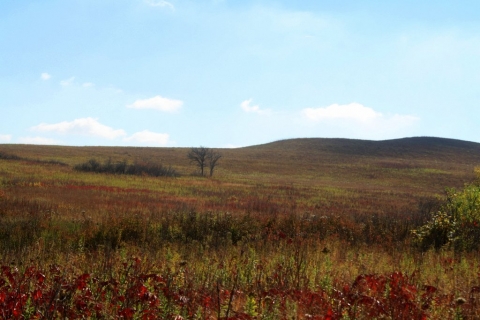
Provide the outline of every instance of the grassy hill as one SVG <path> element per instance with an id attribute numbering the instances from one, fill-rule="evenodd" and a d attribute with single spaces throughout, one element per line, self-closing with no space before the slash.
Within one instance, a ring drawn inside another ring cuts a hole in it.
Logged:
<path id="1" fill-rule="evenodd" d="M 230 308 L 238 317 L 228 319 L 282 318 L 311 319 L 315 318 L 350 319 L 390 318 L 395 319 L 479 319 L 478 252 L 459 255 L 451 250 L 420 252 L 411 232 L 424 224 L 438 205 L 446 187 L 461 187 L 475 178 L 474 168 L 480 164 L 480 144 L 457 140 L 423 137 L 381 141 L 338 139 L 292 139 L 236 149 L 218 149 L 224 155 L 213 178 L 205 178 L 192 174 L 196 169 L 187 159 L 188 148 L 80 147 L 0 144 L 0 263 L 2 268 L 0 292 L 11 301 L 33 301 L 34 308 L 24 305 L 21 312 L 25 318 L 79 318 L 94 309 L 99 318 L 139 318 L 146 315 L 167 319 L 181 314 L 184 318 L 227 319 Z M 74 166 L 93 158 L 102 161 L 150 162 L 172 167 L 183 175 L 174 178 L 82 172 L 74 170 Z M 19 313 L 16 303 L 0 303 L 0 312 L 10 318 Z M 65 295 L 57 295 L 59 288 L 65 288 Z M 52 300 L 58 313 L 52 314 Z M 18 290 L 12 283 L 20 283 Z"/>
<path id="2" fill-rule="evenodd" d="M 478 153 L 480 149 L 480 144 L 478 143 L 452 139 L 429 137 L 413 137 L 399 139 L 375 141 L 367 140 L 346 139 L 332 138 L 305 138 L 282 140 L 260 145 L 236 149 L 236 150 L 249 149 L 265 150 L 278 149 L 286 149 L 299 152 L 304 151 L 349 155 L 363 156 L 397 157 L 400 153 L 415 157 L 419 157 L 434 153 L 443 154 L 448 154 L 452 152 L 456 152 L 469 153 L 473 151 Z"/>
<path id="3" fill-rule="evenodd" d="M 445 186 L 460 187 L 474 178 L 474 167 L 480 165 L 480 144 L 466 141 L 431 137 L 414 137 L 401 139 L 378 141 L 312 138 L 283 140 L 265 144 L 235 149 L 218 149 L 223 155 L 216 175 L 218 179 L 254 178 L 260 182 L 273 180 L 295 183 L 361 188 L 397 188 L 405 190 L 411 188 L 429 193 L 441 192 Z M 189 163 L 186 155 L 189 148 L 104 147 L 82 147 L 23 145 L 6 144 L 0 146 L 0 152 L 16 155 L 23 158 L 61 161 L 72 166 L 92 158 L 102 161 L 111 158 L 115 161 L 147 161 L 173 167 L 182 173 L 187 175 L 195 171 L 195 167 Z"/>
<path id="4" fill-rule="evenodd" d="M 255 202 L 264 197 L 279 206 L 286 205 L 285 188 L 294 191 L 296 205 L 306 210 L 316 209 L 344 214 L 375 213 L 397 214 L 414 210 L 424 199 L 443 195 L 446 187 L 459 188 L 475 179 L 474 167 L 480 165 L 480 144 L 466 141 L 427 137 L 418 137 L 381 141 L 373 141 L 342 139 L 326 139 L 316 138 L 283 140 L 266 144 L 234 149 L 217 149 L 224 155 L 213 179 L 192 179 L 191 174 L 197 170 L 186 157 L 189 148 L 87 147 L 21 145 L 0 145 L 0 152 L 17 155 L 22 158 L 64 162 L 70 166 L 48 170 L 60 171 L 71 180 L 74 165 L 95 158 L 100 161 L 110 158 L 114 161 L 145 161 L 171 166 L 184 176 L 176 182 L 170 196 L 177 202 L 201 203 L 211 209 L 224 208 L 231 197 L 248 197 L 244 202 Z M 34 167 L 23 161 L 26 169 L 19 168 L 10 178 L 34 180 L 31 172 L 41 168 L 40 164 L 31 163 Z M 159 179 L 147 183 L 144 179 L 140 181 L 120 182 L 116 184 L 137 188 L 157 188 Z M 100 184 L 112 180 L 98 176 L 93 183 Z M 246 191 L 255 189 L 254 200 Z M 86 184 L 82 176 L 76 183 Z M 243 210 L 250 206 L 244 205 L 236 209 Z M 195 183 L 193 187 L 183 187 Z M 53 180 L 55 175 L 49 173 Z"/>
<path id="5" fill-rule="evenodd" d="M 325 179 L 339 183 L 361 183 L 367 186 L 372 184 L 372 179 L 381 184 L 381 179 L 386 183 L 395 181 L 400 185 L 409 184 L 413 186 L 420 185 L 427 188 L 439 185 L 461 186 L 465 182 L 474 178 L 473 171 L 475 166 L 480 164 L 480 144 L 458 140 L 423 137 L 381 141 L 373 141 L 342 139 L 296 139 L 279 141 L 267 144 L 228 151 L 225 161 L 229 164 L 230 170 L 243 172 L 256 171 L 281 175 L 311 176 L 320 179 Z"/>

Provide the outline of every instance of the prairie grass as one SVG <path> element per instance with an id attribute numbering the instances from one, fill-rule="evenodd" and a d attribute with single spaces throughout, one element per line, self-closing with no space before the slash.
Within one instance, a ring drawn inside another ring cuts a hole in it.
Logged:
<path id="1" fill-rule="evenodd" d="M 22 146 L 1 145 L 0 152 L 18 156 L 0 159 L 0 313 L 2 318 L 74 318 L 175 319 L 240 319 L 475 319 L 479 317 L 478 293 L 480 289 L 478 252 L 456 253 L 448 249 L 422 251 L 414 245 L 411 231 L 425 224 L 445 198 L 444 187 L 459 187 L 475 178 L 474 168 L 480 161 L 480 151 L 463 152 L 462 145 L 411 149 L 399 142 L 393 147 L 360 142 L 299 140 L 233 150 L 222 150 L 223 158 L 213 179 L 188 175 L 194 171 L 186 158 L 187 149 Z M 93 157 L 106 161 L 141 160 L 172 167 L 184 174 L 176 178 L 138 176 L 77 172 L 72 167 Z"/>

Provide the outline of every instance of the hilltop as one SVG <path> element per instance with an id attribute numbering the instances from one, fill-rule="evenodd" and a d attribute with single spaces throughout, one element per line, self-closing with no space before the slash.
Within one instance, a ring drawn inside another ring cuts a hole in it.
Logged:
<path id="1" fill-rule="evenodd" d="M 345 154 L 357 156 L 366 156 L 395 157 L 401 155 L 417 157 L 419 156 L 432 155 L 443 156 L 447 154 L 451 155 L 453 151 L 468 154 L 472 152 L 480 156 L 480 144 L 478 143 L 460 140 L 434 137 L 412 137 L 398 139 L 374 141 L 370 140 L 345 139 L 335 138 L 306 138 L 282 140 L 255 146 L 245 148 L 270 149 L 288 149 L 298 151 L 320 151 L 341 154 Z"/>

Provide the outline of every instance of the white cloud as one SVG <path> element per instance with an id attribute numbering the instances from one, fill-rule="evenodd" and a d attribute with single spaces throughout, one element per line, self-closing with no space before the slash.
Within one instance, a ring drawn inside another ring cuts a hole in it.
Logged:
<path id="1" fill-rule="evenodd" d="M 81 85 L 84 87 L 93 87 L 94 85 L 94 84 L 90 82 L 86 82 Z"/>
<path id="2" fill-rule="evenodd" d="M 12 135 L 8 135 L 0 134 L 0 142 L 9 142 L 11 141 Z"/>
<path id="3" fill-rule="evenodd" d="M 103 124 L 99 123 L 97 119 L 92 118 L 88 117 L 89 118 L 84 118 L 76 119 L 70 122 L 66 121 L 54 124 L 48 124 L 42 123 L 38 125 L 31 128 L 33 131 L 46 132 L 54 132 L 62 134 L 77 134 L 91 136 L 95 136 L 104 138 L 109 139 L 114 139 L 120 137 L 126 136 L 125 130 L 119 129 L 116 130 Z"/>
<path id="4" fill-rule="evenodd" d="M 49 80 L 51 77 L 52 76 L 48 73 L 42 73 L 41 75 L 41 79 L 44 80 Z"/>
<path id="5" fill-rule="evenodd" d="M 138 132 L 128 137 L 123 139 L 124 141 L 129 142 L 133 142 L 140 143 L 146 145 L 151 145 L 164 146 L 168 144 L 170 138 L 169 134 L 159 133 L 152 132 L 148 130 L 143 130 L 145 131 Z"/>
<path id="6" fill-rule="evenodd" d="M 63 80 L 60 83 L 60 85 L 66 87 L 64 86 L 68 86 L 72 85 L 75 79 L 75 77 L 71 77 L 71 78 Z"/>
<path id="7" fill-rule="evenodd" d="M 327 107 L 319 108 L 307 108 L 302 110 L 302 116 L 311 122 L 316 123 L 320 122 L 324 128 L 329 128 L 331 131 L 340 132 L 345 135 L 363 139 L 377 139 L 390 138 L 402 133 L 408 128 L 416 124 L 420 120 L 417 116 L 393 114 L 395 115 L 385 115 L 370 108 L 357 103 L 353 103 L 344 105 L 334 104 Z"/>
<path id="8" fill-rule="evenodd" d="M 128 108 L 139 109 L 153 109 L 168 112 L 172 112 L 176 111 L 182 107 L 184 101 L 165 98 L 158 95 L 152 98 L 140 100 L 135 101 L 132 105 L 127 105 Z"/>
<path id="9" fill-rule="evenodd" d="M 175 10 L 175 8 L 173 4 L 167 1 L 163 0 L 156 0 L 158 1 L 152 0 L 145 0 L 145 3 L 150 6 L 155 7 L 165 7 L 171 9 L 171 10 Z"/>
<path id="10" fill-rule="evenodd" d="M 267 109 L 263 110 L 257 105 L 251 106 L 252 99 L 248 99 L 250 100 L 246 100 L 241 103 L 241 107 L 245 112 L 250 113 L 255 113 L 264 115 L 272 113 L 271 112 L 271 111 Z"/>
<path id="11" fill-rule="evenodd" d="M 242 148 L 242 146 L 232 144 L 228 144 L 223 147 L 225 148 L 231 149 Z"/>
<path id="12" fill-rule="evenodd" d="M 42 137 L 22 137 L 18 139 L 18 143 L 23 144 L 31 144 L 50 145 L 57 145 L 60 143 L 59 142 L 53 139 L 46 138 Z"/>
<path id="13" fill-rule="evenodd" d="M 382 114 L 377 112 L 370 108 L 364 106 L 358 103 L 351 103 L 345 105 L 333 104 L 329 106 L 322 108 L 307 108 L 302 111 L 303 115 L 309 119 L 315 121 L 329 120 L 338 119 L 349 119 L 357 121 L 364 122 L 371 121 L 383 117 Z"/>

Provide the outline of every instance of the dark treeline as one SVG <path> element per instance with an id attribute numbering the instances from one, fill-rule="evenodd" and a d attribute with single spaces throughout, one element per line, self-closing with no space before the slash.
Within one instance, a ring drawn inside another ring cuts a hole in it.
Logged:
<path id="1" fill-rule="evenodd" d="M 48 164 L 64 166 L 68 166 L 67 164 L 57 160 L 43 160 L 26 158 L 15 155 L 16 154 L 11 154 L 0 151 L 0 160 L 13 160 L 26 161 L 43 164 Z"/>
<path id="2" fill-rule="evenodd" d="M 163 166 L 159 164 L 145 163 L 136 162 L 132 164 L 128 164 L 125 160 L 120 162 L 114 162 L 110 159 L 106 160 L 103 164 L 95 159 L 91 159 L 83 163 L 74 166 L 75 170 L 86 172 L 106 173 L 115 174 L 140 175 L 145 175 L 157 177 L 176 177 L 180 175 L 172 168 Z"/>

